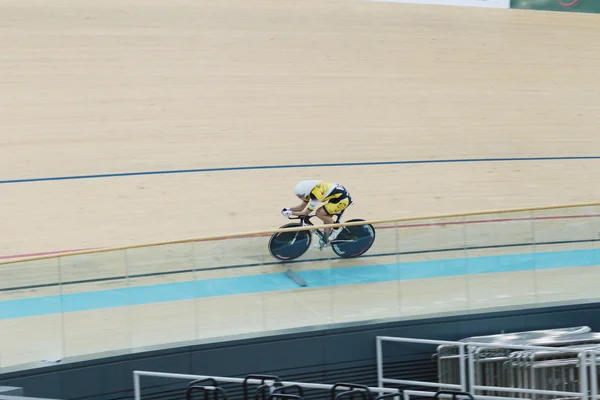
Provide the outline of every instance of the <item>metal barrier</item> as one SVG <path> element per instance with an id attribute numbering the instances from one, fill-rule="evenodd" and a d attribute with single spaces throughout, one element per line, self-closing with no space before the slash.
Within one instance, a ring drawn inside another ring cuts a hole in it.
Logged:
<path id="1" fill-rule="evenodd" d="M 588 358 L 588 365 L 590 369 L 590 377 L 593 377 L 590 380 L 590 400 L 600 400 L 600 396 L 599 393 L 600 389 L 598 386 L 599 382 L 598 377 L 598 365 L 600 362 L 600 350 L 587 350 Z"/>
<path id="2" fill-rule="evenodd" d="M 249 385 L 256 385 L 254 400 L 303 400 L 303 389 L 317 389 L 329 391 L 331 400 L 341 399 L 346 400 L 374 400 L 377 393 L 389 393 L 401 396 L 400 392 L 396 389 L 391 388 L 371 387 L 350 383 L 322 384 L 314 383 L 281 381 L 278 377 L 270 375 L 249 375 L 244 378 L 193 375 L 144 371 L 134 371 L 134 400 L 142 400 L 141 385 L 141 377 L 145 376 L 171 379 L 190 380 L 186 393 L 186 399 L 191 400 L 193 393 L 198 392 L 204 394 L 204 400 L 210 400 L 209 394 L 213 392 L 213 400 L 228 400 L 227 394 L 217 384 L 222 383 L 240 383 L 243 387 L 243 400 L 250 400 L 250 394 Z M 287 392 L 291 390 L 295 390 L 295 395 Z"/>
<path id="3" fill-rule="evenodd" d="M 600 400 L 598 395 L 597 362 L 600 358 L 600 334 L 585 332 L 582 326 L 568 330 L 552 331 L 557 334 L 545 342 L 557 344 L 557 347 L 519 344 L 519 341 L 508 342 L 480 341 L 465 340 L 456 342 L 413 338 L 377 336 L 376 341 L 378 386 L 385 388 L 385 384 L 408 385 L 426 388 L 458 390 L 469 393 L 478 398 L 499 398 L 509 395 L 513 398 L 538 400 L 559 399 L 563 400 L 578 399 Z M 438 345 L 438 372 L 439 382 L 427 382 L 384 377 L 383 342 L 409 343 Z"/>
<path id="4" fill-rule="evenodd" d="M 282 381 L 279 377 L 271 375 L 249 375 L 243 378 L 212 376 L 204 376 L 146 371 L 134 371 L 134 400 L 142 400 L 141 387 L 141 376 L 187 380 L 191 380 L 185 392 L 185 400 L 193 400 L 193 393 L 201 393 L 203 400 L 231 400 L 224 389 L 219 387 L 219 383 L 240 383 L 243 388 L 242 400 L 304 400 L 304 389 L 317 389 L 329 391 L 329 400 L 347 399 L 354 400 L 410 400 L 412 396 L 431 397 L 435 400 L 447 399 L 454 400 L 515 400 L 515 398 L 505 397 L 475 396 L 470 393 L 462 391 L 446 390 L 431 392 L 412 390 L 401 390 L 393 388 L 375 387 L 369 387 L 364 385 L 344 382 L 340 382 L 333 384 L 324 384 L 301 382 L 292 382 Z M 255 385 L 254 396 L 251 396 L 250 385 Z"/>
<path id="5" fill-rule="evenodd" d="M 441 397 L 448 398 L 455 400 L 460 397 L 465 398 L 479 400 L 515 400 L 518 398 L 511 397 L 489 396 L 473 395 L 469 393 L 458 391 L 454 392 L 456 393 L 449 394 L 453 391 L 441 391 L 435 392 L 412 390 L 403 390 L 403 400 L 410 400 L 411 396 L 413 396 L 439 398 Z"/>

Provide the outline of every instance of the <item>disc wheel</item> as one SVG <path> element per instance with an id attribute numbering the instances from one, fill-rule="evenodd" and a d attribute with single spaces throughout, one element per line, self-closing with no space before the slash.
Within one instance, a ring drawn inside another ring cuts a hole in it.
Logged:
<path id="1" fill-rule="evenodd" d="M 373 226 L 369 224 L 364 225 L 344 226 L 342 231 L 332 243 L 331 242 L 332 249 L 337 255 L 343 258 L 352 258 L 361 256 L 369 250 L 373 244 L 375 239 L 375 230 Z M 359 222 L 365 220 L 359 219 L 354 219 L 345 222 Z"/>
<path id="2" fill-rule="evenodd" d="M 283 261 L 287 261 L 295 259 L 303 255 L 309 249 L 312 239 L 311 232 L 307 230 L 302 231 L 282 232 L 278 232 L 272 235 L 269 241 L 268 247 L 271 255 L 276 258 Z M 301 227 L 302 225 L 298 223 L 291 223 L 279 227 L 281 229 Z"/>

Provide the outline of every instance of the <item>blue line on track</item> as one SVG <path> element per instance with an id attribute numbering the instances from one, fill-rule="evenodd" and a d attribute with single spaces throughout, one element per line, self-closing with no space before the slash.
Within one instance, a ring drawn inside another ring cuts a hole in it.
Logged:
<path id="1" fill-rule="evenodd" d="M 497 158 L 479 158 L 457 159 L 421 160 L 382 161 L 364 162 L 332 163 L 308 164 L 271 165 L 255 166 L 246 166 L 211 168 L 186 169 L 176 170 L 150 171 L 97 174 L 47 177 L 40 177 L 17 179 L 0 180 L 0 184 L 9 184 L 69 180 L 93 179 L 151 175 L 161 175 L 218 172 L 275 169 L 309 168 L 322 167 L 340 167 L 363 166 L 393 165 L 416 164 L 470 163 L 501 162 L 532 161 L 556 161 L 579 160 L 591 160 L 600 159 L 600 156 L 559 156 L 555 157 L 519 157 Z"/>

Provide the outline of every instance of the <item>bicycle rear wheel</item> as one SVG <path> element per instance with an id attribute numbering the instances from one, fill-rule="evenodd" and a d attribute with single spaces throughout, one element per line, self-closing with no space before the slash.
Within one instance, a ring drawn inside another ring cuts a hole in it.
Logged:
<path id="1" fill-rule="evenodd" d="M 285 261 L 296 259 L 305 253 L 310 246 L 312 239 L 311 232 L 307 230 L 302 231 L 280 232 L 273 234 L 270 239 L 268 246 L 270 254 L 274 257 L 280 260 Z M 301 227 L 302 225 L 298 223 L 290 223 L 280 227 L 280 229 Z"/>
<path id="2" fill-rule="evenodd" d="M 345 226 L 343 230 L 331 244 L 332 250 L 339 256 L 343 258 L 351 258 L 361 256 L 369 250 L 374 242 L 375 238 L 375 230 L 373 226 L 369 224 L 363 225 Z M 365 221 L 361 219 L 354 219 L 345 222 L 354 222 Z"/>

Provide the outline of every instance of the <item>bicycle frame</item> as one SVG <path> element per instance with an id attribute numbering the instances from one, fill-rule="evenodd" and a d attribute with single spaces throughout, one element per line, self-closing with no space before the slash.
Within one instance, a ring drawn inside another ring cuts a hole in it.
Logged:
<path id="1" fill-rule="evenodd" d="M 314 217 L 316 217 L 316 214 L 310 214 L 306 216 L 296 217 L 291 217 L 288 219 L 298 219 L 303 226 L 315 226 L 310 220 Z M 321 240 L 325 241 L 325 233 L 318 228 L 313 231 Z M 342 214 L 343 215 L 345 210 L 340 213 L 335 215 L 337 218 L 334 224 L 341 223 Z M 332 242 L 348 242 L 352 240 L 337 240 L 337 239 Z"/>

